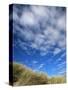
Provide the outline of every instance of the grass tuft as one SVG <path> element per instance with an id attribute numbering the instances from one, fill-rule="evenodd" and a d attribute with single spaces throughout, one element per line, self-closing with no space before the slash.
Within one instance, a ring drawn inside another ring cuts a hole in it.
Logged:
<path id="1" fill-rule="evenodd" d="M 65 83 L 66 81 L 66 80 L 65 76 L 57 76 L 49 78 L 48 75 L 47 75 L 44 73 L 38 72 L 34 72 L 30 69 L 23 65 L 15 63 L 13 63 L 13 85 L 16 86 L 29 85 L 35 85 L 48 84 L 54 84 Z M 11 81 L 10 80 L 10 82 L 11 82 Z"/>

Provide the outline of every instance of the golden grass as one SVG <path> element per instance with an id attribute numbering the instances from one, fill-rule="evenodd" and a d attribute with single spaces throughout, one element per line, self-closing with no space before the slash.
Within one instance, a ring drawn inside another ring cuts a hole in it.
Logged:
<path id="1" fill-rule="evenodd" d="M 38 72 L 34 72 L 30 69 L 25 66 L 20 64 L 14 63 L 13 66 L 13 85 L 16 86 L 29 85 L 35 85 L 48 84 L 54 84 L 65 83 L 66 81 L 66 80 L 65 76 L 58 76 L 49 78 L 48 75 L 47 75 L 44 73 Z M 10 82 L 11 82 L 11 81 L 10 80 Z"/>

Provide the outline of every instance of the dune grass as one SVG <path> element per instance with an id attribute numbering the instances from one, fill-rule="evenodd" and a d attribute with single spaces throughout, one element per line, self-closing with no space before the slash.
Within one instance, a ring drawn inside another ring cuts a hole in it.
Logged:
<path id="1" fill-rule="evenodd" d="M 51 77 L 47 77 L 49 76 L 44 73 L 39 72 L 35 72 L 23 65 L 15 63 L 13 63 L 13 85 L 16 86 L 29 85 L 35 85 L 48 84 L 54 84 L 65 83 L 66 81 L 66 80 L 65 76 L 61 76 Z M 10 82 L 11 82 L 11 81 L 10 80 Z"/>

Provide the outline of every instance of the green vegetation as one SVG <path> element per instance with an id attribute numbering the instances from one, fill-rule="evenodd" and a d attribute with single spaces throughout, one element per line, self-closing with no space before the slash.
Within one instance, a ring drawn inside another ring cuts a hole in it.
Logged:
<path id="1" fill-rule="evenodd" d="M 13 66 L 13 85 L 15 86 L 28 85 L 34 85 L 47 84 L 52 84 L 65 83 L 66 82 L 65 77 L 66 76 L 61 77 L 63 76 L 58 76 L 49 78 L 45 73 L 38 72 L 34 72 L 30 69 L 29 69 L 25 66 L 20 64 L 14 63 Z M 11 82 L 11 81 L 10 80 L 10 82 Z"/>

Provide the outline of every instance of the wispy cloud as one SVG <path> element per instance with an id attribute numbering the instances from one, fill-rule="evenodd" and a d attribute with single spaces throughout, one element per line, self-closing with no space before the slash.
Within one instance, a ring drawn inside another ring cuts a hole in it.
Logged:
<path id="1" fill-rule="evenodd" d="M 42 67 L 43 69 L 43 66 L 46 64 L 40 64 L 40 67 L 39 65 L 38 69 L 39 71 Z"/>
<path id="2" fill-rule="evenodd" d="M 61 53 L 61 49 L 57 48 L 55 48 L 54 53 L 55 54 L 59 53 L 60 51 Z"/>
<path id="3" fill-rule="evenodd" d="M 32 61 L 33 64 L 37 64 L 39 62 L 35 60 Z"/>

